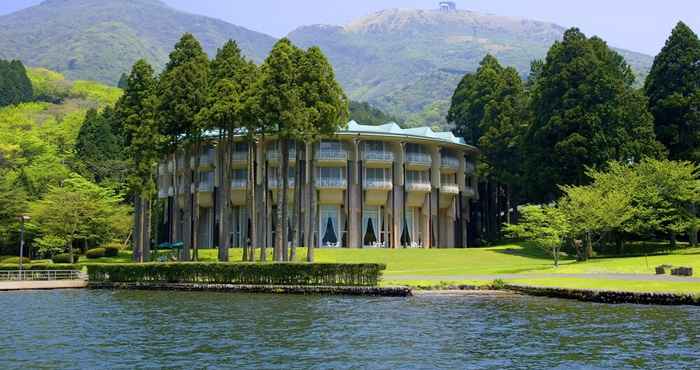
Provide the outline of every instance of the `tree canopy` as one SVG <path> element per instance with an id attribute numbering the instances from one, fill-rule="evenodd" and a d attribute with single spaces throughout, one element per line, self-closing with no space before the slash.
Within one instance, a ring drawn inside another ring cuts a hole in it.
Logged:
<path id="1" fill-rule="evenodd" d="M 22 62 L 15 60 L 12 61 L 0 60 L 0 107 L 32 101 L 34 96 L 33 87 L 26 70 Z"/>
<path id="2" fill-rule="evenodd" d="M 649 108 L 654 117 L 656 134 L 660 142 L 664 144 L 669 151 L 669 158 L 677 160 L 690 160 L 700 163 L 700 41 L 695 33 L 683 22 L 679 22 L 672 32 L 664 47 L 656 57 L 654 63 L 645 83 L 645 91 L 649 99 Z"/>
<path id="3" fill-rule="evenodd" d="M 605 166 L 609 161 L 635 162 L 646 156 L 658 156 L 662 148 L 655 140 L 652 117 L 646 106 L 646 100 L 642 93 L 633 88 L 634 77 L 630 68 L 621 56 L 609 48 L 604 41 L 596 37 L 588 38 L 575 27 L 565 32 L 563 40 L 554 44 L 548 53 L 544 64 L 534 80 L 531 104 L 533 122 L 527 132 L 525 140 L 528 180 L 535 196 L 551 199 L 557 195 L 556 185 L 581 184 L 586 183 L 585 168 Z"/>

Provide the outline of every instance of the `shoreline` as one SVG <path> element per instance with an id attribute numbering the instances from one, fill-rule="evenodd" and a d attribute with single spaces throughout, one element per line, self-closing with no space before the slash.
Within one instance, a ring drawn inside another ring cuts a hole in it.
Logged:
<path id="1" fill-rule="evenodd" d="M 214 292 L 247 293 L 285 294 L 306 295 L 336 295 L 359 296 L 404 297 L 409 297 L 413 295 L 413 290 L 407 287 L 352 286 L 310 286 L 288 285 L 254 285 L 220 284 L 178 283 L 124 283 L 102 282 L 89 282 L 87 288 L 92 289 L 135 290 L 189 291 L 205 291 Z"/>

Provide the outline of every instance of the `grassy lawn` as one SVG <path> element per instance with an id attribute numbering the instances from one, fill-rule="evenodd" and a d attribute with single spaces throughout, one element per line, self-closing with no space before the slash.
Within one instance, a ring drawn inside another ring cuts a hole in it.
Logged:
<path id="1" fill-rule="evenodd" d="M 407 285 L 417 287 L 429 287 L 453 285 L 488 285 L 501 274 L 612 274 L 619 273 L 654 274 L 654 268 L 659 265 L 689 266 L 700 272 L 700 248 L 684 248 L 669 254 L 640 257 L 596 258 L 584 263 L 578 263 L 571 259 L 564 259 L 559 268 L 554 268 L 551 259 L 538 248 L 524 244 L 512 244 L 488 248 L 468 249 L 320 249 L 316 250 L 316 262 L 383 263 L 387 265 L 382 285 Z M 577 288 L 641 291 L 700 292 L 700 284 L 680 282 L 656 282 L 617 280 L 565 278 L 536 278 L 523 276 L 523 279 L 504 279 L 509 283 Z M 131 263 L 131 252 L 123 250 L 118 257 L 94 259 L 81 258 L 80 263 L 88 264 L 99 263 Z M 216 262 L 218 252 L 214 249 L 200 250 L 200 261 Z M 242 249 L 230 249 L 230 262 L 241 261 Z M 298 251 L 298 261 L 303 261 L 307 250 L 301 247 Z"/>
<path id="2" fill-rule="evenodd" d="M 602 279 L 555 278 L 547 279 L 510 279 L 506 280 L 507 283 L 512 284 L 543 287 L 551 287 L 577 289 L 586 289 L 608 291 L 650 292 L 681 293 L 700 294 L 700 283 L 682 282 L 633 281 Z"/>

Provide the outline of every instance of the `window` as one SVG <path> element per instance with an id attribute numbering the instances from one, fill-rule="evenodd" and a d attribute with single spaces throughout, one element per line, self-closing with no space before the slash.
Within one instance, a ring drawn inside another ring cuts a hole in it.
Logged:
<path id="1" fill-rule="evenodd" d="M 456 174 L 442 174 L 441 177 L 441 184 L 447 185 L 449 184 L 453 185 L 457 183 L 456 180 Z"/>
<path id="2" fill-rule="evenodd" d="M 321 241 L 320 239 L 321 246 L 335 247 L 339 246 L 339 207 L 332 205 L 325 205 L 320 208 L 319 233 L 321 236 Z"/>
<path id="3" fill-rule="evenodd" d="M 430 183 L 429 176 L 429 171 L 407 171 L 406 174 L 406 179 L 408 183 L 417 183 L 428 184 Z"/>
<path id="4" fill-rule="evenodd" d="M 320 178 L 329 179 L 344 179 L 345 177 L 345 168 L 337 167 L 320 167 L 319 170 L 319 176 Z"/>

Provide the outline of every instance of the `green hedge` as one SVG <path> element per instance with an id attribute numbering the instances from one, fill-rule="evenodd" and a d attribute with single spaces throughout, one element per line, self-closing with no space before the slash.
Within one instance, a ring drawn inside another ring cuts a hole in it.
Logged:
<path id="1" fill-rule="evenodd" d="M 39 271 L 52 270 L 82 270 L 83 266 L 82 265 L 60 264 L 43 264 L 39 265 L 35 264 L 30 265 L 24 265 L 22 269 L 29 270 Z M 0 271 L 15 271 L 19 269 L 19 264 L 0 264 Z"/>
<path id="2" fill-rule="evenodd" d="M 65 264 L 70 263 L 70 254 L 60 254 L 52 257 L 52 261 L 57 264 Z M 79 254 L 75 253 L 74 253 L 73 258 L 73 263 L 78 263 L 80 258 Z"/>
<path id="3" fill-rule="evenodd" d="M 86 257 L 89 259 L 94 259 L 101 258 L 106 256 L 106 249 L 104 248 L 94 248 L 96 249 L 91 249 L 86 252 Z"/>
<path id="4" fill-rule="evenodd" d="M 120 251 L 120 247 L 116 246 L 109 245 L 104 247 L 105 251 L 105 256 L 108 257 L 116 257 L 118 256 Z"/>
<path id="5" fill-rule="evenodd" d="M 148 264 L 101 264 L 88 266 L 89 281 L 104 282 L 124 282 L 197 283 L 224 284 L 266 285 L 311 285 L 334 286 L 374 286 L 378 284 L 381 278 L 382 271 L 386 269 L 386 264 L 339 264 L 323 263 L 311 264 L 297 263 L 253 264 L 239 263 L 235 264 L 223 263 L 150 263 Z"/>
<path id="6" fill-rule="evenodd" d="M 21 257 L 10 257 L 2 260 L 1 264 L 19 264 L 20 258 Z M 31 259 L 27 257 L 23 257 L 22 260 L 23 264 L 27 264 L 31 263 Z"/>

